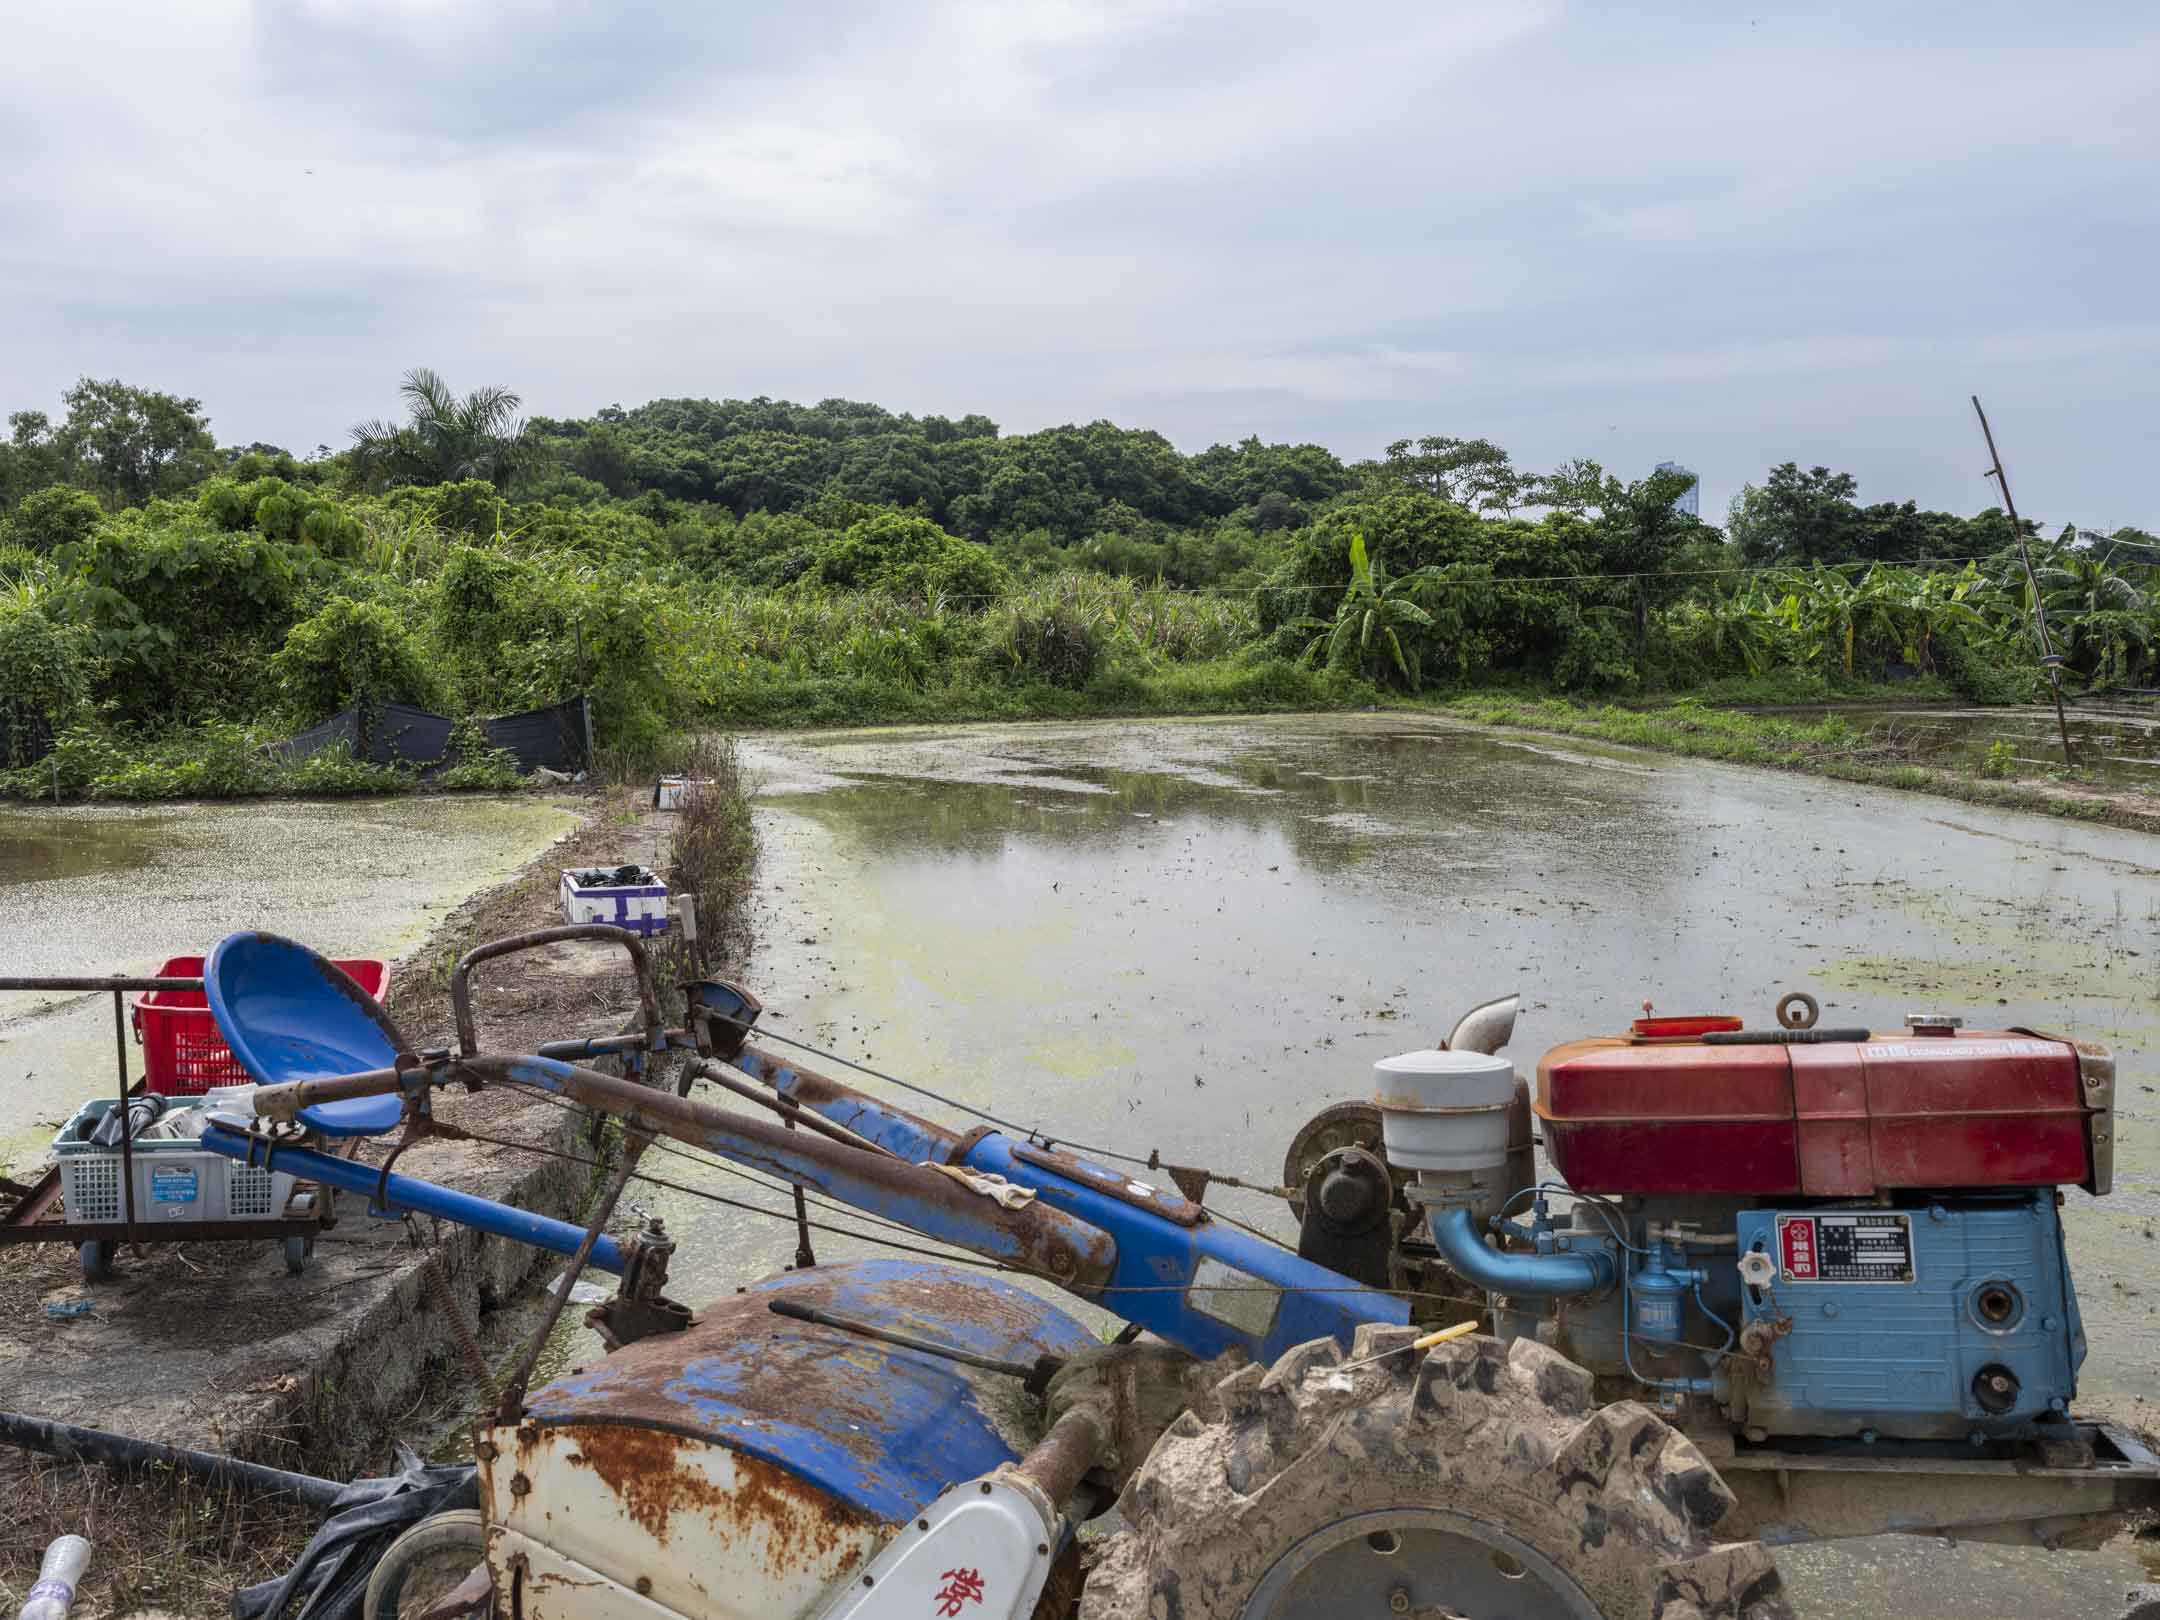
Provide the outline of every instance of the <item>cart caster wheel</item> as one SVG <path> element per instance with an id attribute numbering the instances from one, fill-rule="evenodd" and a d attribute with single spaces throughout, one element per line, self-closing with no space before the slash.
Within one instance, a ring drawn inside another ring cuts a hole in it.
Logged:
<path id="1" fill-rule="evenodd" d="M 290 1275 L 298 1276 L 303 1274 L 307 1260 L 311 1257 L 314 1249 L 314 1238 L 294 1235 L 282 1239 L 282 1249 L 285 1266 Z"/>
<path id="2" fill-rule="evenodd" d="M 87 1282 L 103 1282 L 113 1280 L 113 1264 L 118 1245 L 110 1240 L 90 1240 L 80 1244 L 80 1261 L 83 1278 Z"/>
<path id="3" fill-rule="evenodd" d="M 362 1606 L 363 1620 L 408 1620 L 439 1605 L 447 1609 L 458 1598 L 453 1612 L 466 1616 L 490 1616 L 494 1611 L 493 1593 L 487 1584 L 485 1518 L 476 1510 L 449 1510 L 422 1521 L 395 1539 L 377 1562 L 365 1588 Z"/>

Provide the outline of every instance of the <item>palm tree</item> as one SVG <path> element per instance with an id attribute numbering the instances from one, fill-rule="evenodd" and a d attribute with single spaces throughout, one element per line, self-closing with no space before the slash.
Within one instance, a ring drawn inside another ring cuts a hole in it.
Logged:
<path id="1" fill-rule="evenodd" d="M 395 424 L 379 419 L 359 424 L 352 431 L 355 459 L 365 480 L 374 484 L 429 484 L 484 478 L 501 490 L 531 457 L 534 447 L 518 414 L 520 396 L 500 387 L 483 387 L 459 398 L 439 374 L 424 366 L 407 372 L 399 389 L 410 415 L 407 423 Z"/>

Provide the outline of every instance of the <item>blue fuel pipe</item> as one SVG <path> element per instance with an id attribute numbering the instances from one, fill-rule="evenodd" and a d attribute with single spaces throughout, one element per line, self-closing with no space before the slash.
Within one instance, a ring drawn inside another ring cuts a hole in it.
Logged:
<path id="1" fill-rule="evenodd" d="M 1428 1225 L 1435 1244 L 1446 1263 L 1466 1280 L 1490 1292 L 1513 1296 L 1570 1297 L 1600 1292 L 1619 1282 L 1610 1258 L 1598 1252 L 1542 1255 L 1508 1253 L 1487 1247 L 1475 1219 L 1467 1209 L 1456 1208 L 1433 1214 Z"/>
<path id="2" fill-rule="evenodd" d="M 378 1168 L 298 1146 L 273 1145 L 250 1135 L 231 1117 L 213 1115 L 205 1126 L 199 1145 L 222 1155 L 365 1197 L 374 1213 L 389 1215 L 411 1210 L 568 1256 L 575 1253 L 584 1238 L 586 1228 L 397 1173 L 384 1178 Z M 616 1239 L 603 1235 L 596 1240 L 587 1264 L 592 1268 L 620 1276 L 626 1262 Z"/>

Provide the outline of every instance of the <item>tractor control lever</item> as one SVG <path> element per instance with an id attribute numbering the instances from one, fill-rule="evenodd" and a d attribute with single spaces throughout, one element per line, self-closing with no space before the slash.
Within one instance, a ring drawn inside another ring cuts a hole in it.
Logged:
<path id="1" fill-rule="evenodd" d="M 992 1358 L 870 1323 L 842 1317 L 782 1296 L 769 1301 L 769 1309 L 776 1315 L 841 1330 L 917 1352 L 1022 1379 L 1027 1392 L 1040 1396 L 1047 1388 L 1052 1377 L 1065 1366 L 1065 1358 L 1045 1354 L 1031 1363 Z"/>

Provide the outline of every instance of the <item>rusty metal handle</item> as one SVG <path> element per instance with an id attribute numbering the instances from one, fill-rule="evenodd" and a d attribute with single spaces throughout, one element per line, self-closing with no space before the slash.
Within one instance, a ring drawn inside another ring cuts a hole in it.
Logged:
<path id="1" fill-rule="evenodd" d="M 636 977 L 642 1016 L 650 1049 L 659 1050 L 665 1033 L 660 1013 L 660 1003 L 649 960 L 641 939 L 630 931 L 610 924 L 589 923 L 556 926 L 487 942 L 469 951 L 457 962 L 452 976 L 451 995 L 462 1057 L 476 1056 L 480 1050 L 471 1003 L 469 977 L 472 969 L 486 960 L 552 943 L 574 940 L 594 940 L 621 944 L 631 956 Z"/>
<path id="2" fill-rule="evenodd" d="M 393 1093 L 402 1090 L 401 1073 L 393 1067 L 328 1078 L 294 1081 L 258 1086 L 249 1100 L 253 1110 L 259 1117 L 280 1121 L 292 1121 L 302 1109 L 327 1103 Z"/>

